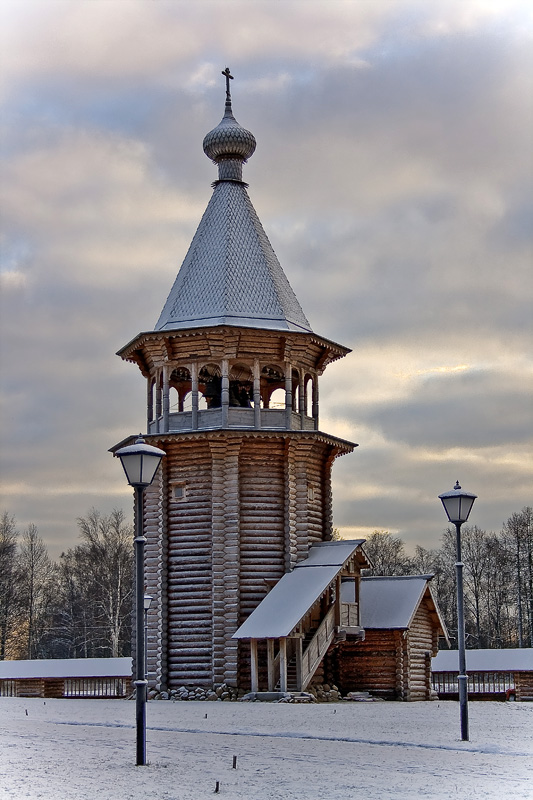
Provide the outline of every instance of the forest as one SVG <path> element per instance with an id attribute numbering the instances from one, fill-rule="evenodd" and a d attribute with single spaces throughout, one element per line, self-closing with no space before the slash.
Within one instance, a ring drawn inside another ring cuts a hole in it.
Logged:
<path id="1" fill-rule="evenodd" d="M 56 563 L 51 559 L 36 526 L 31 523 L 20 535 L 14 518 L 4 511 L 0 519 L 0 659 L 115 657 L 131 655 L 131 624 L 133 593 L 133 526 L 126 522 L 123 511 L 115 510 L 107 516 L 93 508 L 86 516 L 78 519 L 79 543 L 62 554 Z"/>
<path id="2" fill-rule="evenodd" d="M 120 509 L 105 515 L 94 508 L 78 520 L 79 544 L 62 553 L 57 563 L 51 559 L 36 526 L 32 523 L 20 533 L 13 516 L 5 511 L 0 518 L 0 659 L 114 657 L 130 655 L 133 594 L 133 530 Z M 533 647 L 533 508 L 525 507 L 519 512 L 513 513 L 497 533 L 466 525 L 461 528 L 464 575 L 466 641 L 468 648 Z M 455 579 L 455 528 L 443 532 L 440 548 L 431 549 L 416 545 L 414 555 L 409 555 L 402 539 L 385 531 L 374 531 L 363 546 L 373 567 L 366 573 L 374 575 L 433 574 L 432 586 L 449 633 L 451 648 L 457 647 Z"/>
<path id="3" fill-rule="evenodd" d="M 466 646 L 471 649 L 533 647 L 533 508 L 525 507 L 519 512 L 512 513 L 499 532 L 485 531 L 476 526 L 463 525 L 461 529 L 464 593 Z M 452 649 L 457 648 L 456 586 L 455 577 L 456 549 L 456 527 L 444 530 L 439 548 L 429 550 L 417 544 L 413 557 L 408 555 L 403 541 L 385 531 L 376 531 L 367 538 L 364 548 L 373 566 L 368 575 L 387 575 L 434 574 L 431 585 L 447 628 Z"/>

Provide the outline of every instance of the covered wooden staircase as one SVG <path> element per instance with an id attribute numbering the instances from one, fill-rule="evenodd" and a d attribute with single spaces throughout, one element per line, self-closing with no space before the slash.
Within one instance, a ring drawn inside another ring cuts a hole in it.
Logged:
<path id="1" fill-rule="evenodd" d="M 308 558 L 297 564 L 293 571 L 284 575 L 238 630 L 232 638 L 250 640 L 251 672 L 251 689 L 255 692 L 259 691 L 258 641 L 266 640 L 268 691 L 305 691 L 336 638 L 344 638 L 344 626 L 348 621 L 350 633 L 363 636 L 359 621 L 358 589 L 361 568 L 368 564 L 361 548 L 362 540 L 347 540 L 315 544 L 310 549 Z M 342 581 L 350 582 L 352 594 L 348 603 L 342 602 Z"/>

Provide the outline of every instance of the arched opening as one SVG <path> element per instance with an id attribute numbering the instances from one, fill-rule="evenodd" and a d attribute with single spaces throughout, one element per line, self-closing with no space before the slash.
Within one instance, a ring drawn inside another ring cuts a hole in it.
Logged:
<path id="1" fill-rule="evenodd" d="M 285 389 L 278 388 L 274 390 L 270 396 L 268 408 L 279 409 L 285 409 L 285 400 L 286 396 Z"/>
<path id="2" fill-rule="evenodd" d="M 192 392 L 188 392 L 185 396 L 183 400 L 183 406 L 182 410 L 186 412 L 192 412 Z M 200 391 L 198 394 L 198 410 L 205 410 L 209 407 L 207 403 L 206 399 Z"/>
<path id="3" fill-rule="evenodd" d="M 205 399 L 207 408 L 217 408 L 221 407 L 221 371 L 219 365 L 214 363 L 210 363 L 203 366 L 199 372 L 199 390 Z"/>
<path id="4" fill-rule="evenodd" d="M 155 379 L 151 378 L 149 383 L 147 395 L 147 416 L 149 424 L 154 421 L 155 400 L 154 396 L 155 392 Z"/>
<path id="5" fill-rule="evenodd" d="M 300 383 L 300 377 L 298 369 L 292 369 L 292 410 L 298 413 L 299 409 Z"/>
<path id="6" fill-rule="evenodd" d="M 183 366 L 179 366 L 172 371 L 169 381 L 170 393 L 170 409 L 171 413 L 180 412 L 184 411 L 184 399 L 191 390 L 191 377 L 189 369 Z"/>
<path id="7" fill-rule="evenodd" d="M 179 406 L 180 406 L 179 399 L 179 395 L 177 390 L 172 384 L 169 388 L 169 413 L 175 413 L 181 410 Z"/>
<path id="8" fill-rule="evenodd" d="M 312 405 L 313 383 L 313 379 L 310 374 L 306 374 L 304 381 L 304 397 L 305 415 L 311 418 L 312 414 Z"/>
<path id="9" fill-rule="evenodd" d="M 236 364 L 231 367 L 229 374 L 229 406 L 251 407 L 253 400 L 253 378 L 251 369 L 247 366 L 242 364 Z"/>
<path id="10" fill-rule="evenodd" d="M 284 370 L 279 366 L 274 364 L 270 364 L 263 367 L 261 371 L 260 384 L 260 391 L 262 403 L 264 408 L 272 408 L 271 401 L 279 403 L 279 389 L 282 392 L 283 408 L 285 404 L 285 379 Z M 278 392 L 275 400 L 272 399 L 275 392 Z M 281 406 L 277 405 L 278 409 Z"/>

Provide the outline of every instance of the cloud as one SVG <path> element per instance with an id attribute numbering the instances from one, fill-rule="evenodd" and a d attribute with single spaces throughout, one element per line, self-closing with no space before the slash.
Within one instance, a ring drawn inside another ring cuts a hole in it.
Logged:
<path id="1" fill-rule="evenodd" d="M 24 524 L 35 521 L 55 551 L 73 544 L 75 518 L 92 507 L 131 506 L 130 492 L 107 448 L 144 425 L 145 382 L 132 365 L 122 363 L 113 353 L 141 330 L 153 327 L 208 200 L 216 170 L 202 152 L 202 137 L 221 120 L 225 100 L 221 68 L 231 66 L 235 115 L 258 139 L 258 150 L 244 169 L 253 202 L 303 308 L 317 333 L 352 347 L 353 354 L 329 367 L 321 381 L 321 429 L 361 444 L 354 454 L 340 459 L 334 470 L 335 523 L 352 532 L 383 528 L 399 532 L 412 543 L 436 543 L 445 523 L 436 495 L 459 479 L 478 494 L 476 524 L 491 529 L 529 501 L 527 377 L 531 368 L 530 122 L 526 112 L 530 91 L 531 59 L 529 9 L 521 2 L 334 2 L 127 2 L 82 2 L 4 2 L 4 134 L 2 288 L 3 505 Z"/>

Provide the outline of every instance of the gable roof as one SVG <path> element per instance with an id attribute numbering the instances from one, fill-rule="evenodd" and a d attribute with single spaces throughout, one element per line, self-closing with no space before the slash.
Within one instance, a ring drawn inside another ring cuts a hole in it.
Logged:
<path id="1" fill-rule="evenodd" d="M 467 672 L 486 672 L 495 671 L 499 672 L 520 671 L 533 671 L 533 648 L 517 648 L 515 649 L 484 649 L 466 650 L 466 658 Z M 432 672 L 458 672 L 458 650 L 440 650 L 437 655 L 432 661 Z"/>
<path id="2" fill-rule="evenodd" d="M 361 578 L 360 593 L 360 602 L 361 624 L 365 629 L 408 629 L 426 592 L 431 601 L 443 632 L 447 630 L 441 617 L 429 585 L 432 575 L 418 575 L 420 576 L 367 577 Z"/>
<path id="3" fill-rule="evenodd" d="M 0 679 L 24 679 L 94 677 L 129 677 L 132 673 L 132 657 L 127 657 L 115 658 L 60 659 L 12 660 L 0 661 Z"/>
<path id="4" fill-rule="evenodd" d="M 292 572 L 285 574 L 231 638 L 240 639 L 254 639 L 277 638 L 289 636 L 296 628 L 307 613 L 327 589 L 358 548 L 363 544 L 364 540 L 345 540 L 340 541 L 317 543 L 310 548 L 308 558 L 298 563 Z"/>

